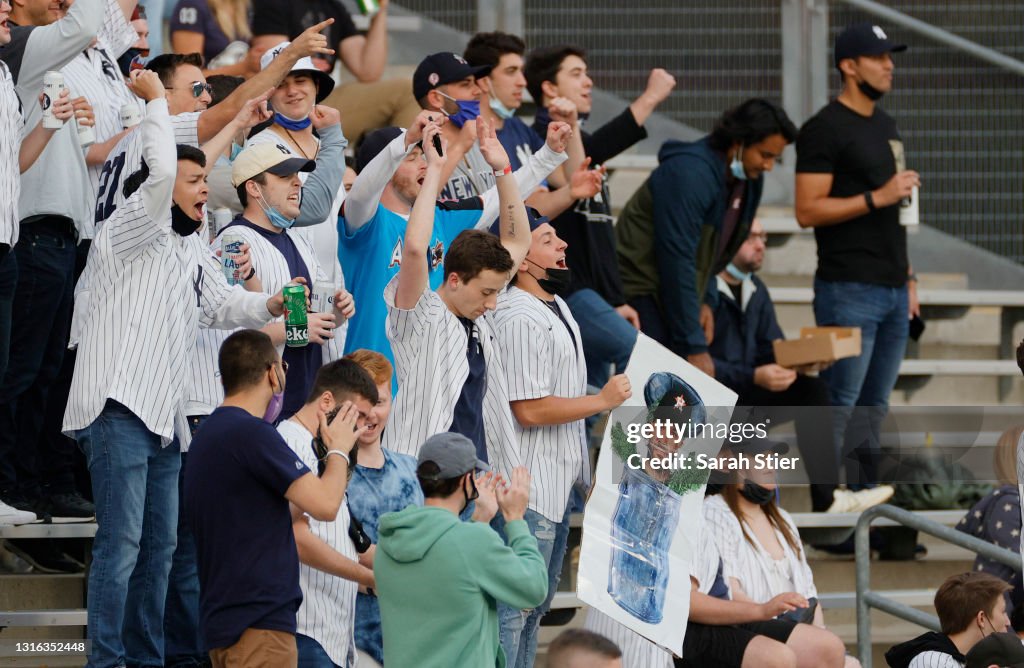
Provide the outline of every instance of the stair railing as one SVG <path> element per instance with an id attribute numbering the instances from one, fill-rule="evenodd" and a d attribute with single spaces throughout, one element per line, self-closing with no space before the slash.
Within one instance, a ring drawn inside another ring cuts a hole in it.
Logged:
<path id="1" fill-rule="evenodd" d="M 887 518 L 900 525 L 912 528 L 1009 566 L 1018 571 L 1022 570 L 1021 555 L 1008 549 L 1002 548 L 893 505 L 883 504 L 869 509 L 861 514 L 855 529 L 857 639 L 859 659 L 863 668 L 872 668 L 872 653 L 870 609 L 875 608 L 894 616 L 919 625 L 933 631 L 941 631 L 938 617 L 897 602 L 870 589 L 870 556 L 869 529 L 872 521 L 878 518 Z"/>

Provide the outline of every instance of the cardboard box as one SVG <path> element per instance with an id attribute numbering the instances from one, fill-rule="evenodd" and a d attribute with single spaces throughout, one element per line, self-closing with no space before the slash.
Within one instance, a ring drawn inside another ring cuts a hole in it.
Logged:
<path id="1" fill-rule="evenodd" d="M 808 364 L 834 362 L 839 359 L 858 356 L 861 352 L 861 330 L 857 327 L 812 327 L 801 329 L 800 339 L 788 340 L 777 340 L 772 343 L 777 364 L 789 368 Z"/>

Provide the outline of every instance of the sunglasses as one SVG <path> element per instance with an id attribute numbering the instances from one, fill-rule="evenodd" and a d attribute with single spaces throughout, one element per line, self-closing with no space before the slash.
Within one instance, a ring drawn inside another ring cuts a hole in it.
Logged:
<path id="1" fill-rule="evenodd" d="M 191 91 L 194 98 L 200 98 L 204 91 L 212 96 L 213 88 L 211 84 L 197 81 L 191 84 Z M 166 90 L 173 90 L 176 88 L 170 87 L 165 87 Z"/>

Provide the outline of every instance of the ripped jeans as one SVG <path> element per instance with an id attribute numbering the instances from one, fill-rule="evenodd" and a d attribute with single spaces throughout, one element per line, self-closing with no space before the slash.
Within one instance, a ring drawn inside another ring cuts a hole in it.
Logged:
<path id="1" fill-rule="evenodd" d="M 558 586 L 567 545 L 570 515 L 568 507 L 560 523 L 554 522 L 532 509 L 526 511 L 525 517 L 532 535 L 537 539 L 538 549 L 547 562 L 549 579 L 548 594 L 542 605 L 531 610 L 520 610 L 498 602 L 498 612 L 500 628 L 500 643 L 506 658 L 506 668 L 532 668 L 537 649 L 537 637 L 541 619 L 549 609 Z M 504 537 L 504 520 L 500 511 L 491 525 Z"/>

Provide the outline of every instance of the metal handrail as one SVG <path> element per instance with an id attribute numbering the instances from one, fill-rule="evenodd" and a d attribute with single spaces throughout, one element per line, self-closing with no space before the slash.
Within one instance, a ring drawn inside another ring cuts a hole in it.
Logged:
<path id="1" fill-rule="evenodd" d="M 1018 75 L 1024 76 L 1024 62 L 1013 58 L 995 50 L 966 39 L 872 0 L 838 0 L 852 6 L 935 41 L 946 45 Z"/>
<path id="2" fill-rule="evenodd" d="M 904 604 L 896 602 L 870 589 L 870 558 L 869 527 L 875 518 L 887 518 L 901 525 L 912 528 L 1009 566 L 1018 571 L 1023 570 L 1021 555 L 920 516 L 910 511 L 887 504 L 873 507 L 862 513 L 855 529 L 857 640 L 860 662 L 863 668 L 872 668 L 872 654 L 870 608 L 874 607 L 887 613 L 934 631 L 941 631 L 938 618 Z"/>

